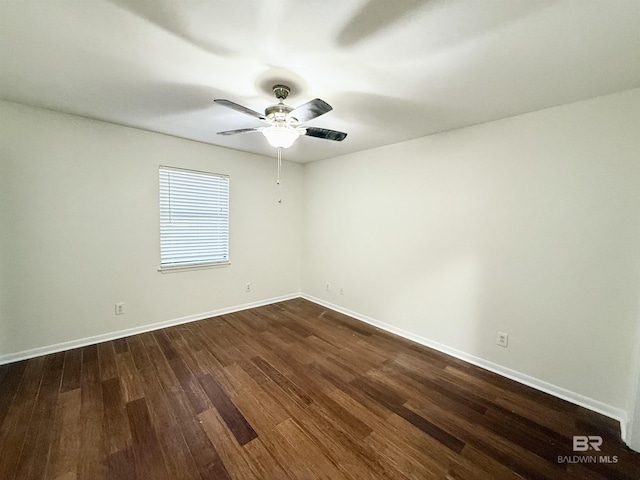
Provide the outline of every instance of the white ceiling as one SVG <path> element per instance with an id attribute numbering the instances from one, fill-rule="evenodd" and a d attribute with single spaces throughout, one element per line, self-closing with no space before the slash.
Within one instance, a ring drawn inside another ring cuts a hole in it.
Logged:
<path id="1" fill-rule="evenodd" d="M 640 0 L 181 0 L 1 0 L 0 5 L 0 98 L 270 156 L 276 153 L 262 135 L 253 133 L 225 137 L 216 135 L 217 131 L 262 125 L 255 119 L 213 103 L 213 98 L 225 98 L 261 112 L 276 100 L 270 92 L 272 84 L 284 82 L 293 88 L 287 103 L 294 107 L 319 96 L 335 109 L 307 124 L 349 133 L 342 143 L 302 136 L 284 155 L 283 159 L 306 162 L 361 150 L 640 86 Z"/>

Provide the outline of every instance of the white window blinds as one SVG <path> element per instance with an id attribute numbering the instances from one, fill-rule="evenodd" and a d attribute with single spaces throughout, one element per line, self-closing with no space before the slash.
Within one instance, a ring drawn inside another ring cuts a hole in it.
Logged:
<path id="1" fill-rule="evenodd" d="M 160 216 L 161 270 L 229 263 L 229 180 L 228 176 L 161 166 L 159 170 Z"/>

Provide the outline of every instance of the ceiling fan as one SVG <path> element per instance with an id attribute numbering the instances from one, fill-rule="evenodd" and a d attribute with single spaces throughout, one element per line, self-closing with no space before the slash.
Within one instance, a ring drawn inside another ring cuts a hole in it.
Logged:
<path id="1" fill-rule="evenodd" d="M 305 135 L 318 138 L 336 141 L 343 141 L 348 134 L 341 132 L 322 128 L 306 126 L 301 124 L 333 110 L 329 104 L 318 98 L 310 101 L 296 108 L 285 105 L 284 101 L 290 93 L 290 87 L 283 85 L 275 85 L 272 89 L 275 96 L 280 102 L 266 108 L 264 115 L 260 113 L 225 99 L 214 99 L 216 103 L 256 118 L 269 125 L 263 127 L 247 128 L 218 132 L 219 135 L 232 135 L 240 133 L 257 132 L 262 132 L 271 145 L 279 149 L 290 147 L 300 135 Z"/>

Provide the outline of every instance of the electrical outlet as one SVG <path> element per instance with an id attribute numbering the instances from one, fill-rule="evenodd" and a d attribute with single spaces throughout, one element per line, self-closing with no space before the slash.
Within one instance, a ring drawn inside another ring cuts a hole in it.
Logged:
<path id="1" fill-rule="evenodd" d="M 507 347 L 508 345 L 508 334 L 503 332 L 497 332 L 496 344 L 503 347 Z"/>
<path id="2" fill-rule="evenodd" d="M 331 284 L 327 282 L 326 285 L 325 290 L 328 292 L 332 291 L 331 290 Z"/>
<path id="3" fill-rule="evenodd" d="M 245 288 L 245 292 L 251 292 L 251 285 L 250 283 L 246 283 Z"/>
<path id="4" fill-rule="evenodd" d="M 115 306 L 115 315 L 121 315 L 125 313 L 124 308 L 124 303 L 116 303 Z"/>

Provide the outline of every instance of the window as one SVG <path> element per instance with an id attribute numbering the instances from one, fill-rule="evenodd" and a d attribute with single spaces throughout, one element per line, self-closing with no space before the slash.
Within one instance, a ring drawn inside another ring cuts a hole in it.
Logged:
<path id="1" fill-rule="evenodd" d="M 160 271 L 177 269 L 229 264 L 229 180 L 228 176 L 161 166 L 159 170 L 160 216 L 160 248 L 161 254 Z"/>

